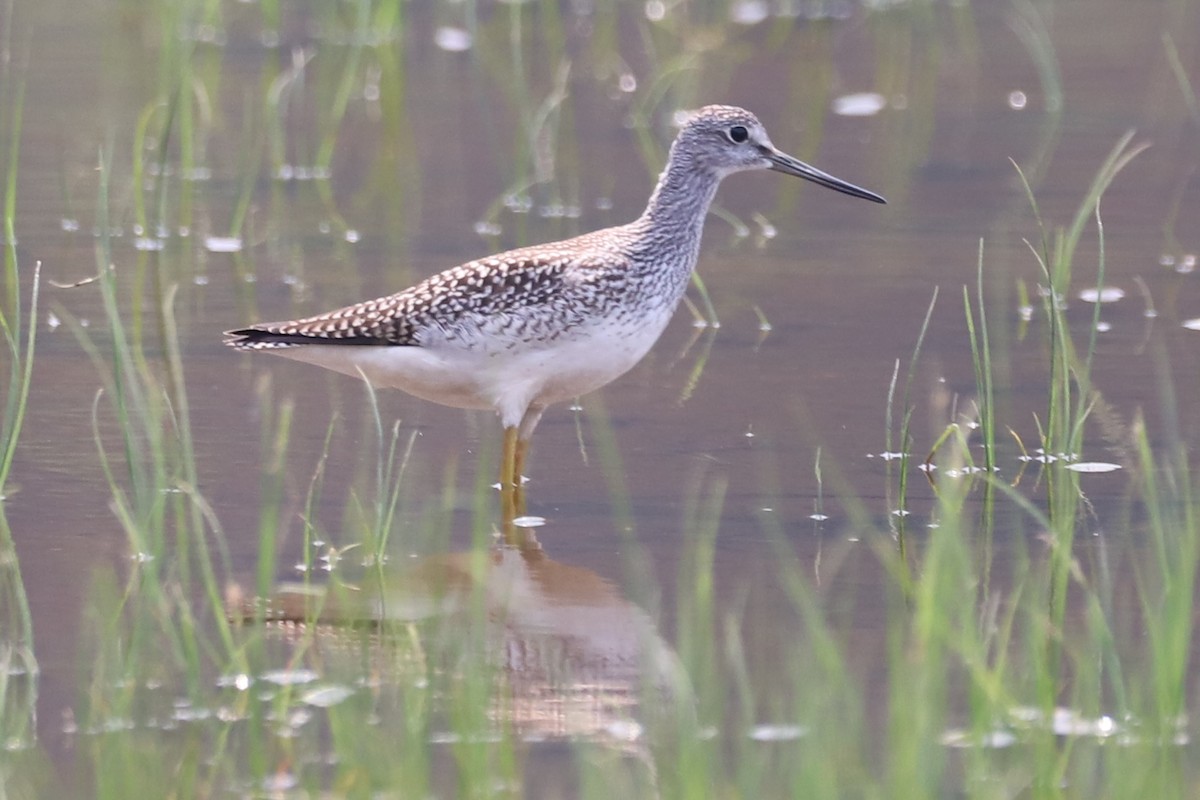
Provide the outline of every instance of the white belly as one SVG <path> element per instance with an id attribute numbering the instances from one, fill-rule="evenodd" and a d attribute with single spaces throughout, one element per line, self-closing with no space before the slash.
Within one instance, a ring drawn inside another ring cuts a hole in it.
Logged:
<path id="1" fill-rule="evenodd" d="M 374 387 L 398 389 L 418 397 L 452 407 L 497 410 L 505 426 L 517 425 L 530 405 L 542 407 L 594 391 L 632 368 L 656 342 L 670 317 L 668 312 L 641 321 L 637 327 L 598 324 L 570 339 L 560 339 L 547 346 L 523 343 L 509 348 L 480 345 L 465 347 L 446 342 L 428 346 L 301 345 L 265 351 L 356 377 L 365 377 Z"/>

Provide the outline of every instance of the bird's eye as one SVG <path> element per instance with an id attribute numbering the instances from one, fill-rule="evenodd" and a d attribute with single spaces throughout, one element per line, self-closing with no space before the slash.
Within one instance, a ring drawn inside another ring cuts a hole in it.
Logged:
<path id="1" fill-rule="evenodd" d="M 730 128 L 727 135 L 732 142 L 737 143 L 743 143 L 747 141 L 750 136 L 746 127 L 741 125 L 735 125 Z"/>

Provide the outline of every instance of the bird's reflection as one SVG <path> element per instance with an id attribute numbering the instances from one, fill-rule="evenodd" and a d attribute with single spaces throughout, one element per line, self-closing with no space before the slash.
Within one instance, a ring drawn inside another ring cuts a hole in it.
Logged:
<path id="1" fill-rule="evenodd" d="M 506 512 L 498 543 L 486 552 L 462 552 L 428 556 L 389 572 L 381 588 L 335 586 L 283 585 L 264 603 L 241 607 L 243 615 L 263 617 L 277 634 L 307 636 L 319 650 L 329 650 L 349 632 L 369 625 L 382 643 L 395 624 L 428 623 L 441 633 L 470 631 L 483 642 L 487 659 L 504 690 L 496 695 L 492 717 L 524 738 L 636 739 L 643 726 L 643 713 L 690 709 L 690 688 L 678 658 L 647 612 L 628 600 L 613 583 L 590 569 L 557 561 L 546 554 L 531 530 L 518 527 Z"/>

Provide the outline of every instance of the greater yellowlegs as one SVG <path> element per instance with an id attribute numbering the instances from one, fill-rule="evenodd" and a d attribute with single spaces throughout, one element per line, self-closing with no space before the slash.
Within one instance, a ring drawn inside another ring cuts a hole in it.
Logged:
<path id="1" fill-rule="evenodd" d="M 236 349 L 267 352 L 318 365 L 448 406 L 496 410 L 505 429 L 500 486 L 508 489 L 520 483 L 530 437 L 548 405 L 597 390 L 635 366 L 659 337 L 684 294 L 697 259 L 705 217 L 722 178 L 738 171 L 769 169 L 805 179 L 849 195 L 883 203 L 884 198 L 825 173 L 776 149 L 757 117 L 742 108 L 712 105 L 698 110 L 683 123 L 644 213 L 631 223 L 561 241 L 517 249 L 451 268 L 399 293 L 298 320 L 263 323 L 227 332 L 226 343 Z"/>

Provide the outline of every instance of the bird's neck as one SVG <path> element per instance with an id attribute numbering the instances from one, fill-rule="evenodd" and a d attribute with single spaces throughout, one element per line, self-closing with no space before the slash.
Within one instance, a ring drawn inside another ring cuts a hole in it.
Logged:
<path id="1" fill-rule="evenodd" d="M 695 165 L 672 152 L 644 211 L 638 222 L 651 237 L 661 242 L 665 241 L 677 248 L 685 248 L 691 255 L 690 262 L 694 264 L 694 257 L 698 250 L 704 221 L 721 179 L 719 175 Z"/>

